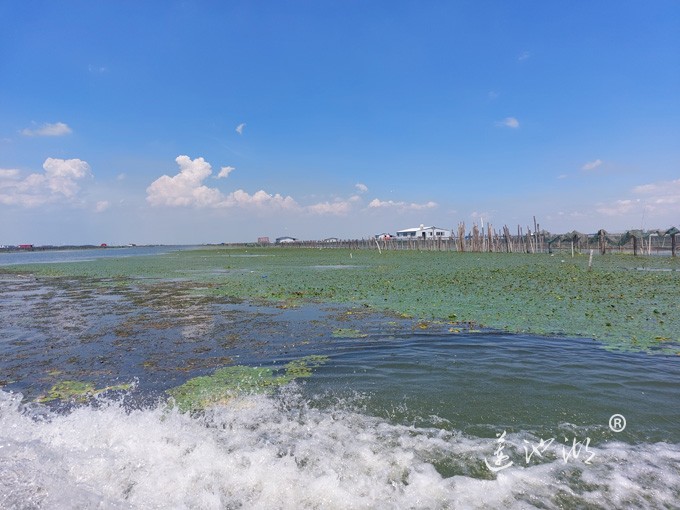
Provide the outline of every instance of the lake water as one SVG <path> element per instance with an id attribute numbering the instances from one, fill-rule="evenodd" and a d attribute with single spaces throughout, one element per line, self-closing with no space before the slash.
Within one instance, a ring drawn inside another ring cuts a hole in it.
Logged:
<path id="1" fill-rule="evenodd" d="M 191 246 L 132 246 L 130 247 L 120 247 L 83 249 L 47 250 L 0 252 L 0 266 L 24 264 L 43 263 L 75 262 L 104 258 L 158 255 L 172 251 L 191 249 L 195 248 Z"/>
<path id="2" fill-rule="evenodd" d="M 315 305 L 288 308 L 217 298 L 177 281 L 121 286 L 111 282 L 0 274 L 0 508 L 676 508 L 680 499 L 680 370 L 679 357 L 608 351 L 595 341 L 513 335 L 376 314 L 361 308 Z M 167 410 L 165 391 L 222 366 L 236 364 L 281 369 L 287 362 L 309 355 L 328 355 L 330 360 L 307 377 L 267 395 L 246 395 L 194 415 Z M 87 381 L 99 388 L 132 381 L 135 388 L 82 404 L 33 402 L 58 381 Z"/>

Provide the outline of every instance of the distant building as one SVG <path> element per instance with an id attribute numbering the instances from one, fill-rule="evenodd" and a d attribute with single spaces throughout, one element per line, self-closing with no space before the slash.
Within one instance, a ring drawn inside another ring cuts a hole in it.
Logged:
<path id="1" fill-rule="evenodd" d="M 270 240 L 269 237 L 265 236 L 263 237 L 258 237 L 257 243 L 260 244 L 270 244 Z"/>
<path id="2" fill-rule="evenodd" d="M 280 237 L 275 239 L 275 244 L 282 244 L 293 243 L 298 241 L 298 239 L 292 237 L 286 236 L 282 237 Z"/>
<path id="3" fill-rule="evenodd" d="M 328 243 L 336 243 L 340 241 L 337 237 L 331 237 L 323 240 L 323 242 Z"/>
<path id="4" fill-rule="evenodd" d="M 392 234 L 386 233 L 380 233 L 382 234 L 377 234 L 373 237 L 378 240 L 388 240 L 393 238 L 394 237 Z"/>
<path id="5" fill-rule="evenodd" d="M 436 239 L 451 238 L 451 231 L 449 230 L 433 226 L 428 227 L 421 225 L 418 227 L 405 229 L 397 231 L 397 239 Z"/>
<path id="6" fill-rule="evenodd" d="M 33 250 L 34 246 L 33 244 L 22 244 L 18 245 L 19 250 L 20 249 L 29 250 Z"/>

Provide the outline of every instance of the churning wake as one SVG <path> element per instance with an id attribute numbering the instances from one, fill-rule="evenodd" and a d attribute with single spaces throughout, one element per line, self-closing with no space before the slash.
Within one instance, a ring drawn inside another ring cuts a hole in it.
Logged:
<path id="1" fill-rule="evenodd" d="M 288 508 L 563 508 L 567 507 L 618 508 L 672 508 L 680 499 L 680 445 L 663 443 L 641 444 L 610 443 L 589 449 L 594 455 L 589 465 L 582 458 L 566 462 L 558 455 L 526 466 L 515 451 L 516 465 L 493 474 L 483 462 L 493 457 L 496 443 L 491 439 L 466 436 L 456 431 L 393 424 L 363 413 L 350 403 L 341 401 L 322 410 L 308 403 L 293 384 L 276 396 L 246 396 L 193 417 L 160 405 L 149 409 L 128 410 L 119 401 L 80 407 L 59 415 L 21 402 L 21 395 L 0 391 L 0 508 Z M 508 444 L 522 444 L 522 437 L 509 435 Z"/>

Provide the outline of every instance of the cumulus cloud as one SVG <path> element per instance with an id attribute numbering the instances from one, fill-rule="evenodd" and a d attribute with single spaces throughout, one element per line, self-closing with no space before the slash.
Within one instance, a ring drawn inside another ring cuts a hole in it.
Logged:
<path id="1" fill-rule="evenodd" d="M 520 127 L 520 123 L 519 122 L 516 118 L 512 117 L 507 117 L 501 121 L 498 121 L 495 123 L 497 127 L 506 127 L 514 129 L 516 129 Z"/>
<path id="2" fill-rule="evenodd" d="M 599 159 L 589 162 L 585 163 L 582 167 L 581 169 L 585 171 L 588 171 L 593 170 L 599 167 L 603 164 L 603 161 Z"/>
<path id="3" fill-rule="evenodd" d="M 182 154 L 175 159 L 180 171 L 173 176 L 163 175 L 151 183 L 147 189 L 147 202 L 153 206 L 212 208 L 248 208 L 255 211 L 292 211 L 317 215 L 345 215 L 351 212 L 354 206 L 361 201 L 361 196 L 355 194 L 346 199 L 341 197 L 330 201 L 324 201 L 309 205 L 300 205 L 293 197 L 269 193 L 264 190 L 260 190 L 252 194 L 240 189 L 225 194 L 218 189 L 206 186 L 203 182 L 212 175 L 212 166 L 201 157 L 194 159 Z M 402 206 L 408 209 L 421 209 L 437 206 L 433 201 L 426 204 L 391 203 L 396 207 Z M 225 178 L 234 168 L 232 167 L 222 167 L 216 178 Z M 356 188 L 361 191 L 361 187 L 357 185 Z"/>
<path id="4" fill-rule="evenodd" d="M 217 176 L 218 179 L 223 178 L 227 178 L 230 173 L 235 170 L 235 167 L 229 166 L 223 166 Z"/>
<path id="5" fill-rule="evenodd" d="M 253 207 L 263 209 L 277 209 L 292 210 L 300 208 L 297 202 L 290 196 L 283 196 L 279 194 L 270 194 L 263 190 L 260 190 L 251 195 L 243 190 L 239 189 L 226 196 L 222 202 L 218 204 L 221 207 Z"/>
<path id="6" fill-rule="evenodd" d="M 368 187 L 364 184 L 362 183 L 359 183 L 355 184 L 355 186 L 356 190 L 360 193 L 365 193 L 368 191 Z"/>
<path id="7" fill-rule="evenodd" d="M 236 132 L 240 135 L 242 135 L 245 127 L 247 125 L 244 123 L 240 123 L 235 129 Z"/>
<path id="8" fill-rule="evenodd" d="M 60 122 L 55 123 L 45 123 L 35 129 L 27 128 L 22 130 L 21 134 L 25 136 L 49 136 L 47 137 L 63 136 L 72 133 L 71 128 L 67 124 Z"/>
<path id="9" fill-rule="evenodd" d="M 172 177 L 164 175 L 153 182 L 147 189 L 147 201 L 154 206 L 194 206 L 201 207 L 218 205 L 224 198 L 219 190 L 205 186 L 201 182 L 212 174 L 211 165 L 201 157 L 191 160 L 187 155 L 180 155 L 175 160 L 180 169 L 179 173 Z"/>
<path id="10" fill-rule="evenodd" d="M 263 190 L 258 191 L 252 195 L 240 189 L 225 195 L 216 188 L 211 188 L 203 184 L 204 180 L 212 174 L 212 169 L 210 164 L 200 157 L 193 160 L 184 154 L 175 158 L 179 168 L 179 173 L 173 176 L 164 175 L 154 181 L 147 189 L 147 201 L 153 206 L 184 206 L 221 208 L 236 207 L 246 207 L 284 209 L 294 209 L 299 207 L 292 197 L 276 194 L 272 195 Z"/>
<path id="11" fill-rule="evenodd" d="M 67 197 L 71 197 L 75 195 L 79 189 L 77 181 L 91 175 L 91 172 L 89 164 L 79 159 L 71 159 L 67 160 L 52 158 L 47 158 L 43 165 L 47 187 L 55 194 L 61 194 Z"/>
<path id="12" fill-rule="evenodd" d="M 421 210 L 434 208 L 439 205 L 435 202 L 431 201 L 421 204 L 415 203 L 409 203 L 401 201 L 394 201 L 390 200 L 386 201 L 382 201 L 376 198 L 369 203 L 368 208 L 392 208 L 402 210 Z"/>
<path id="13" fill-rule="evenodd" d="M 43 164 L 44 173 L 33 173 L 22 179 L 18 170 L 12 169 L 0 171 L 0 203 L 8 205 L 18 205 L 28 207 L 32 207 L 55 201 L 68 201 L 73 199 L 80 189 L 78 182 L 87 177 L 91 177 L 91 170 L 88 163 L 79 159 L 67 159 L 47 158 Z"/>

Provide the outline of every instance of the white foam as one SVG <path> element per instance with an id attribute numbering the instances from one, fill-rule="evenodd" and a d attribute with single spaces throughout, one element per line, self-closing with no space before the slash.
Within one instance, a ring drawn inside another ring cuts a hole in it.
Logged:
<path id="1" fill-rule="evenodd" d="M 675 506 L 680 496 L 680 445 L 662 443 L 634 445 L 611 443 L 591 449 L 596 454 L 591 465 L 556 458 L 524 467 L 521 462 L 493 476 L 484 466 L 483 459 L 492 457 L 495 443 L 487 438 L 470 438 L 453 431 L 390 424 L 352 409 L 351 405 L 341 402 L 331 409 L 310 408 L 293 386 L 277 397 L 257 396 L 241 398 L 197 418 L 161 408 L 127 411 L 115 402 L 100 408 L 82 407 L 63 415 L 48 414 L 42 418 L 19 404 L 20 397 L 0 390 L 0 508 L 381 508 L 552 508 L 588 506 L 654 508 Z M 443 466 L 460 474 L 445 479 L 436 468 Z M 508 436 L 508 442 L 521 444 L 520 436 Z"/>

